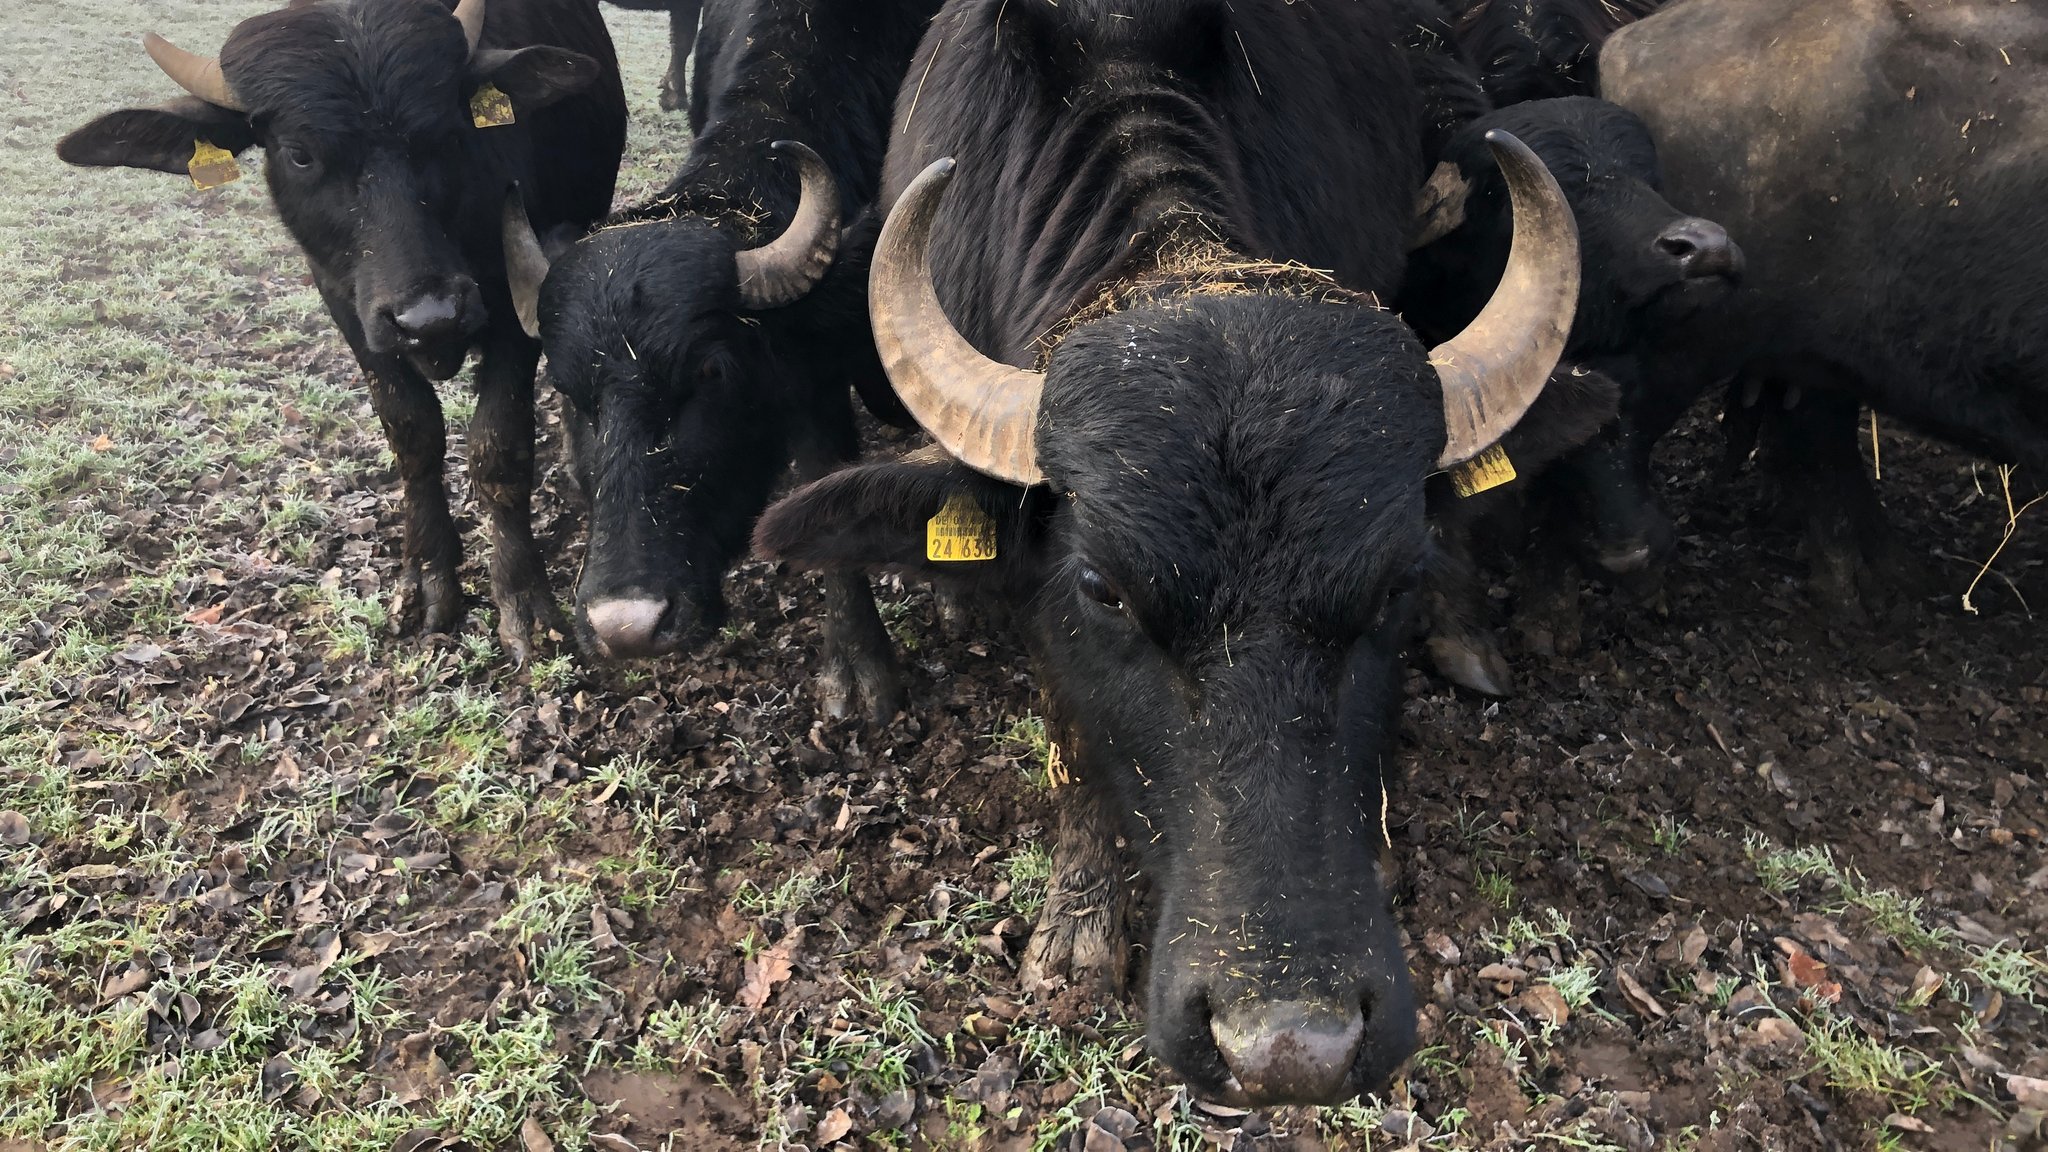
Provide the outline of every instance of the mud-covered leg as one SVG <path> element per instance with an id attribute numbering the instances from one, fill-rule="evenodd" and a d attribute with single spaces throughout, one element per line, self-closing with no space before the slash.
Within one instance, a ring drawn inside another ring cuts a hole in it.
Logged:
<path id="1" fill-rule="evenodd" d="M 1883 611 L 1899 594 L 1918 595 L 1927 583 L 1922 564 L 1897 544 L 1861 453 L 1861 402 L 1854 393 L 1826 385 L 1837 380 L 1796 372 L 1785 377 L 1785 388 L 1766 424 L 1766 456 L 1784 491 L 1797 500 L 1805 519 L 1805 549 L 1812 593 L 1824 608 L 1860 618 L 1866 610 Z"/>
<path id="2" fill-rule="evenodd" d="M 1514 624 L 1527 650 L 1546 657 L 1574 655 L 1580 647 L 1582 632 L 1579 569 L 1574 557 L 1573 534 L 1575 526 L 1570 509 L 1575 506 L 1561 484 L 1547 483 L 1540 499 L 1542 505 L 1530 546 L 1518 566 L 1522 589 Z"/>
<path id="3" fill-rule="evenodd" d="M 498 637 L 515 664 L 523 665 L 533 654 L 535 644 L 550 634 L 565 635 L 567 628 L 549 588 L 545 566 L 531 528 L 531 496 L 534 472 L 535 397 L 534 383 L 539 347 L 522 335 L 501 336 L 489 345 L 477 373 L 478 403 L 470 434 L 470 475 L 486 516 L 492 547 L 489 563 L 493 599 L 499 611 Z"/>
<path id="4" fill-rule="evenodd" d="M 401 571 L 390 601 L 390 618 L 396 631 L 450 632 L 461 618 L 461 596 L 457 575 L 462 547 L 449 509 L 444 477 L 447 438 L 442 410 L 431 383 L 401 357 L 369 353 L 351 301 L 325 283 L 320 284 L 324 300 L 367 377 L 372 403 L 396 462 L 402 487 L 403 531 Z"/>
<path id="5" fill-rule="evenodd" d="M 1023 957 L 1019 978 L 1024 991 L 1037 993 L 1071 985 L 1114 995 L 1124 988 L 1129 959 L 1128 912 L 1130 897 L 1116 819 L 1101 798 L 1083 786 L 1073 783 L 1057 789 L 1052 796 L 1057 812 L 1057 832 L 1047 897 Z"/>
<path id="6" fill-rule="evenodd" d="M 693 50 L 698 29 L 702 0 L 673 0 L 670 10 L 671 61 L 660 87 L 660 106 L 665 111 L 674 111 L 684 106 L 687 101 L 687 87 L 685 79 L 686 64 Z"/>
<path id="7" fill-rule="evenodd" d="M 825 603 L 823 670 L 819 677 L 820 702 L 829 716 L 843 719 L 862 707 L 868 720 L 878 726 L 886 725 L 907 703 L 889 636 L 879 616 L 867 576 L 859 572 L 833 572 L 822 575 Z"/>
<path id="8" fill-rule="evenodd" d="M 862 572 L 826 572 L 821 577 L 826 604 L 823 632 L 822 668 L 817 683 L 822 708 L 833 718 L 846 718 L 859 711 L 876 726 L 887 725 L 907 704 L 906 694 L 890 637 L 879 616 L 868 577 Z M 796 471 L 800 484 L 816 480 L 858 457 L 849 390 L 842 385 L 829 395 L 822 396 L 814 409 L 815 426 L 800 433 L 796 441 Z"/>
<path id="9" fill-rule="evenodd" d="M 1422 582 L 1429 627 L 1426 649 L 1438 672 L 1458 685 L 1487 695 L 1504 696 L 1512 692 L 1512 671 L 1489 627 L 1485 585 L 1473 553 L 1473 535 L 1484 512 L 1484 497 L 1465 499 L 1432 490 L 1430 517 L 1433 548 Z"/>

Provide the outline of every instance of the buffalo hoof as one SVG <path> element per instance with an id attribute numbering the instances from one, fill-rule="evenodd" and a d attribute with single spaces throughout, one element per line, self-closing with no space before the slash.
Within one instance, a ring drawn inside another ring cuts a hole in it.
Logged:
<path id="1" fill-rule="evenodd" d="M 1052 871 L 1045 901 L 1020 965 L 1020 982 L 1026 993 L 1046 993 L 1072 986 L 1097 995 L 1116 995 L 1123 990 L 1128 962 L 1127 912 L 1129 899 L 1115 827 L 1095 801 L 1070 785 L 1065 796 L 1055 796 L 1061 810 L 1059 839 L 1054 848 Z"/>
<path id="2" fill-rule="evenodd" d="M 568 626 L 551 592 L 543 581 L 494 591 L 494 600 L 498 609 L 497 633 L 501 646 L 517 668 L 524 668 L 542 642 L 559 643 L 568 633 Z"/>
<path id="3" fill-rule="evenodd" d="M 460 619 L 462 607 L 460 585 L 455 575 L 455 563 L 435 564 L 408 559 L 403 565 L 390 602 L 390 619 L 394 630 L 403 635 L 419 631 L 435 633 L 454 631 Z"/>
<path id="4" fill-rule="evenodd" d="M 679 72 L 672 72 L 664 77 L 659 90 L 659 106 L 663 111 L 672 112 L 682 108 L 684 103 L 684 86 Z"/>
<path id="5" fill-rule="evenodd" d="M 875 727 L 886 727 L 907 705 L 907 697 L 898 668 L 892 658 L 885 654 L 879 657 L 828 655 L 817 681 L 820 708 L 833 720 L 843 720 L 858 714 Z"/>
<path id="6" fill-rule="evenodd" d="M 1513 677 L 1511 667 L 1491 638 L 1482 635 L 1455 637 L 1438 635 L 1428 639 L 1427 648 L 1433 664 L 1444 677 L 1463 687 L 1490 696 L 1503 697 L 1512 694 Z"/>

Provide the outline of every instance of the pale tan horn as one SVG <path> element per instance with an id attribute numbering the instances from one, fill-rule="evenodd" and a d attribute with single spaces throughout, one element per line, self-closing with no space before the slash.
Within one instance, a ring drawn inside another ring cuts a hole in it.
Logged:
<path id="1" fill-rule="evenodd" d="M 929 249 L 932 227 L 955 164 L 949 157 L 932 163 L 911 183 L 889 215 L 879 237 L 870 282 L 870 312 L 877 350 L 897 395 L 920 424 L 950 454 L 981 473 L 1029 486 L 1043 480 L 1036 461 L 1035 435 L 1044 379 L 1041 374 L 993 361 L 975 349 L 946 316 L 933 286 Z"/>
<path id="2" fill-rule="evenodd" d="M 235 111 L 246 112 L 247 108 L 238 100 L 226 81 L 218 58 L 201 57 L 180 48 L 154 32 L 146 33 L 142 42 L 145 50 L 162 71 L 190 94 L 215 105 Z"/>
<path id="3" fill-rule="evenodd" d="M 1498 128 L 1485 136 L 1507 180 L 1513 211 L 1514 234 L 1508 262 L 1498 288 L 1480 314 L 1462 332 L 1430 352 L 1442 386 L 1448 440 L 1438 467 L 1451 467 L 1481 454 L 1511 430 L 1540 394 L 1563 352 L 1576 310 L 1581 270 L 1576 221 L 1554 177 L 1527 145 Z"/>
<path id="4" fill-rule="evenodd" d="M 771 143 L 771 150 L 797 161 L 801 184 L 800 201 L 789 226 L 779 238 L 761 247 L 736 253 L 740 295 L 746 307 L 757 310 L 784 307 L 804 297 L 823 279 L 835 259 L 839 240 L 840 208 L 836 181 L 820 155 L 799 141 L 783 140 Z"/>
<path id="5" fill-rule="evenodd" d="M 455 18 L 462 24 L 467 40 L 469 52 L 474 55 L 483 33 L 485 16 L 485 0 L 459 0 L 454 12 Z"/>
<path id="6" fill-rule="evenodd" d="M 525 208 L 521 189 L 515 184 L 508 194 L 503 210 L 502 226 L 503 250 L 509 288 L 522 329 L 532 338 L 539 339 L 538 293 L 550 269 L 550 262 L 532 227 Z"/>

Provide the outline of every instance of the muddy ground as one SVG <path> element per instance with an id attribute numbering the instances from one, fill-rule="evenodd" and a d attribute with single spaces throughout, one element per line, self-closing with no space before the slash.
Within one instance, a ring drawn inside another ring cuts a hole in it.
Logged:
<path id="1" fill-rule="evenodd" d="M 1141 1054 L 1138 1003 L 1021 995 L 1013 970 L 1042 891 L 1050 811 L 1030 673 L 1009 636 L 940 628 L 925 589 L 884 584 L 885 613 L 907 663 L 913 711 L 885 731 L 821 718 L 809 694 L 819 597 L 810 580 L 749 563 L 729 581 L 734 624 L 693 657 L 619 671 L 558 656 L 515 671 L 493 644 L 477 524 L 468 518 L 470 612 L 458 637 L 393 638 L 377 607 L 397 569 L 397 487 L 353 365 L 315 314 L 291 331 L 233 325 L 251 297 L 192 300 L 193 324 L 148 333 L 173 363 L 122 435 L 89 442 L 78 399 L 35 386 L 32 340 L 80 345 L 68 362 L 134 372 L 92 345 L 110 320 L 90 308 L 10 331 L 0 374 L 11 401 L 0 460 L 15 527 L 1 537 L 15 611 L 0 650 L 0 1147 L 524 1148 L 1143 1147 L 2040 1148 L 2048 1094 L 2048 669 L 2031 603 L 2048 612 L 2048 522 L 2025 517 L 1965 613 L 1958 602 L 2008 521 L 1996 471 L 1886 427 L 1880 489 L 1908 550 L 1925 558 L 1938 593 L 1861 622 L 1812 601 L 1778 493 L 1753 470 L 1723 476 L 1715 422 L 1697 414 L 1659 459 L 1682 542 L 1657 601 L 1589 581 L 1580 651 L 1543 659 L 1510 642 L 1520 693 L 1495 703 L 1411 673 L 1393 830 L 1425 1048 L 1387 1095 L 1343 1108 L 1240 1115 L 1195 1104 Z M 558 590 L 569 589 L 581 545 L 551 401 L 540 519 Z M 282 376 L 253 425 L 192 394 L 177 372 L 241 363 Z M 661 32 L 653 19 L 612 15 L 635 59 L 636 115 L 649 114 Z M 273 233 L 266 263 L 239 268 L 257 302 L 304 296 L 303 276 Z M 166 190 L 200 223 L 264 218 L 262 199 Z M 145 485 L 156 439 L 202 455 Z M 43 466 L 63 439 L 84 465 Z M 1494 592 L 1504 617 L 1521 589 L 1507 577 Z M 450 481 L 468 496 L 457 435 Z"/>

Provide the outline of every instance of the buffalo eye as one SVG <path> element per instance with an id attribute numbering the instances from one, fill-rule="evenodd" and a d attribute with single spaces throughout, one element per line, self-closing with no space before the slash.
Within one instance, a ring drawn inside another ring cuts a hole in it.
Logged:
<path id="1" fill-rule="evenodd" d="M 1122 609 L 1123 603 L 1121 595 L 1105 576 L 1093 568 L 1082 568 L 1078 580 L 1080 591 L 1090 599 L 1109 608 Z"/>
<path id="2" fill-rule="evenodd" d="M 310 150 L 301 145 L 286 143 L 281 149 L 287 161 L 294 167 L 300 169 L 309 169 L 314 166 L 315 158 Z"/>

